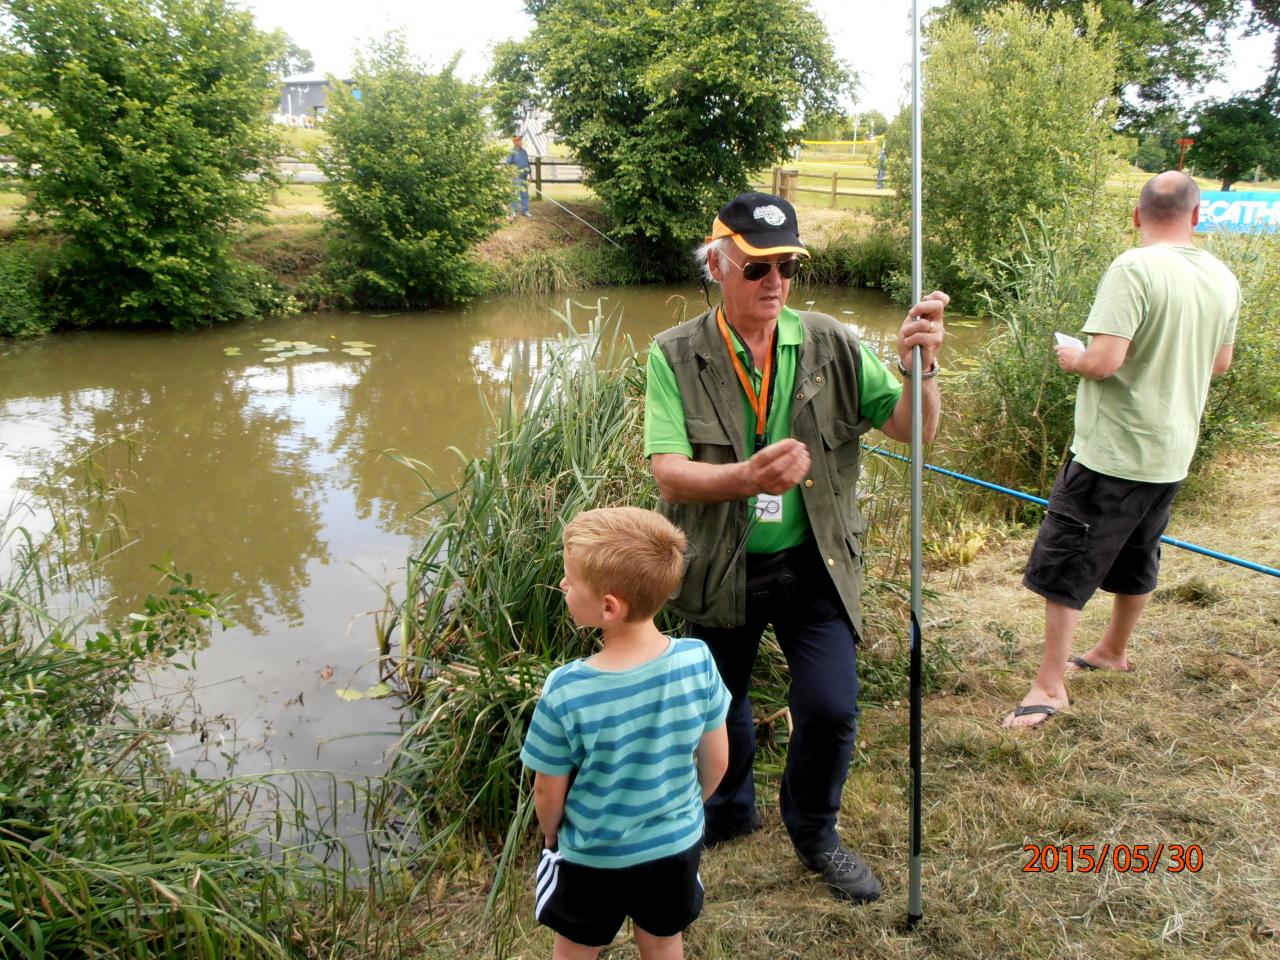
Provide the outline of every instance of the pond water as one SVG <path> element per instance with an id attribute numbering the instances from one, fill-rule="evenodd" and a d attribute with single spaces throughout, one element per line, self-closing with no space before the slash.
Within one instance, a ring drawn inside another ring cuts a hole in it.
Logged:
<path id="1" fill-rule="evenodd" d="M 189 671 L 160 670 L 139 693 L 150 709 L 180 716 L 191 732 L 172 739 L 176 764 L 206 776 L 224 773 L 232 756 L 238 773 L 298 768 L 376 775 L 398 729 L 394 700 L 344 701 L 339 688 L 364 689 L 377 681 L 373 612 L 383 608 L 385 584 L 397 584 L 424 518 L 414 514 L 427 498 L 415 473 L 384 455 L 388 450 L 419 461 L 437 485 L 457 478 L 463 457 L 482 452 L 492 432 L 488 411 L 510 380 L 537 368 L 564 327 L 565 296 L 496 299 L 453 311 L 394 314 L 328 313 L 185 333 L 89 330 L 0 347 L 0 507 L 23 496 L 43 469 L 67 464 L 108 439 L 127 438 L 95 455 L 105 471 L 123 486 L 121 505 L 129 543 L 104 565 L 105 611 L 114 618 L 136 609 L 149 592 L 163 592 L 153 565 L 168 555 L 203 588 L 234 595 L 236 626 L 214 634 Z M 705 302 L 695 287 L 601 289 L 578 295 L 571 311 L 581 325 L 593 314 L 597 296 L 622 315 L 622 328 L 641 346 L 686 307 L 692 316 Z M 893 338 L 903 313 L 878 292 L 842 289 L 795 290 L 791 298 L 856 324 L 869 339 Z M 328 351 L 268 363 L 267 339 L 309 342 Z M 982 331 L 958 328 L 951 349 L 964 351 Z M 342 353 L 344 340 L 367 342 L 367 357 Z"/>

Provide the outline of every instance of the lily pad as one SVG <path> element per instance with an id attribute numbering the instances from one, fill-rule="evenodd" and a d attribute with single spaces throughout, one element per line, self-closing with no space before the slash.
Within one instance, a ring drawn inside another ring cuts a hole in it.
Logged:
<path id="1" fill-rule="evenodd" d="M 269 357 L 263 359 L 263 363 L 282 363 L 286 361 L 286 358 L 278 355 Z"/>
<path id="2" fill-rule="evenodd" d="M 363 692 L 349 688 L 339 688 L 334 691 L 341 699 L 348 701 L 357 701 L 362 699 L 366 696 Z"/>
<path id="3" fill-rule="evenodd" d="M 241 349 L 237 347 L 227 347 L 223 349 L 224 355 L 230 357 L 241 356 L 242 354 Z"/>
<path id="4" fill-rule="evenodd" d="M 276 354 L 276 359 L 285 359 L 294 357 L 298 355 L 297 353 L 291 350 L 284 350 L 286 351 L 281 351 Z"/>
<path id="5" fill-rule="evenodd" d="M 380 682 L 369 687 L 364 694 L 371 699 L 382 699 L 391 696 L 394 692 L 393 688 L 384 682 Z"/>
<path id="6" fill-rule="evenodd" d="M 261 343 L 270 344 L 278 342 L 275 338 L 262 338 Z"/>
<path id="7" fill-rule="evenodd" d="M 349 347 L 343 350 L 344 353 L 354 356 L 371 356 L 370 351 L 359 348 Z"/>
<path id="8" fill-rule="evenodd" d="M 375 346 L 377 344 L 357 340 L 355 341 L 344 341 L 342 342 L 344 346 L 360 349 L 367 349 Z"/>

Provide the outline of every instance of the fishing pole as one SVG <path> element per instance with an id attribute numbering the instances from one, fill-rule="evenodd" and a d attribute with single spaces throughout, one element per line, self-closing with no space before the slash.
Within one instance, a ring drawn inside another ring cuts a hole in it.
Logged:
<path id="1" fill-rule="evenodd" d="M 909 764 L 911 768 L 907 928 L 913 930 L 922 918 L 921 808 L 922 794 L 922 656 L 921 615 L 923 463 L 922 434 L 922 352 L 918 343 L 912 350 L 911 392 L 912 402 L 911 433 L 911 628 L 909 672 L 910 711 Z M 920 23 L 919 0 L 912 0 L 912 257 L 912 303 L 920 303 L 923 292 L 921 156 L 920 47 Z"/>
<path id="2" fill-rule="evenodd" d="M 547 195 L 540 185 L 535 184 L 535 188 L 540 198 L 550 202 L 583 224 L 620 250 L 624 249 L 621 245 L 587 221 L 562 204 Z"/>
<path id="3" fill-rule="evenodd" d="M 1280 578 L 1280 569 L 1268 566 L 1165 535 L 1159 539 L 1162 543 L 1268 575 Z M 958 480 L 1046 507 L 1050 501 L 1034 495 L 930 464 L 926 463 L 924 469 Z M 905 462 L 910 462 L 909 457 L 863 443 L 863 450 Z"/>

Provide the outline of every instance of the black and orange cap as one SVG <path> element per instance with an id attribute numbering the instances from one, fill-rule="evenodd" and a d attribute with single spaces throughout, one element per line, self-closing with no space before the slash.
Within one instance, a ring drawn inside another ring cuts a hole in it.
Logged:
<path id="1" fill-rule="evenodd" d="M 722 207 L 714 222 L 708 242 L 727 237 L 732 238 L 736 246 L 746 254 L 754 256 L 764 256 L 782 253 L 794 253 L 808 257 L 809 253 L 800 241 L 795 211 L 791 203 L 780 197 L 766 193 L 748 192 L 739 195 Z"/>

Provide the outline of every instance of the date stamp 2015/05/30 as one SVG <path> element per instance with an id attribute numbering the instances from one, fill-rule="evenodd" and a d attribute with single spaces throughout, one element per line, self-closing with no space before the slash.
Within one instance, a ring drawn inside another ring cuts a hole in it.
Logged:
<path id="1" fill-rule="evenodd" d="M 1119 873 L 1154 873 L 1162 870 L 1169 873 L 1198 873 L 1206 862 L 1201 846 L 1194 844 L 1175 844 L 1162 842 L 1153 844 L 1130 844 L 1114 843 L 1063 845 L 1030 843 L 1023 846 L 1023 852 L 1029 854 L 1029 858 L 1022 866 L 1023 873 L 1053 873 L 1058 871 L 1082 873 L 1100 873 L 1109 870 Z"/>

